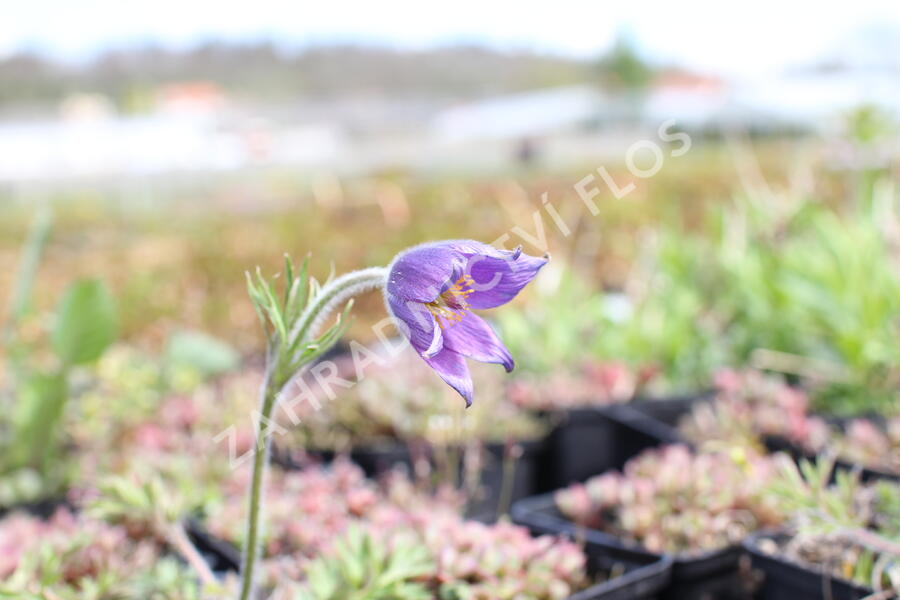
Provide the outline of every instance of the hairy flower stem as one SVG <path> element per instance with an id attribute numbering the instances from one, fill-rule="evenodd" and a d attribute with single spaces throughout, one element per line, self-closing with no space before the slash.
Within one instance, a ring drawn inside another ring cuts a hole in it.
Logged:
<path id="1" fill-rule="evenodd" d="M 326 284 L 300 317 L 291 334 L 292 339 L 306 340 L 313 337 L 321 325 L 336 308 L 358 295 L 371 290 L 383 287 L 387 276 L 387 269 L 380 267 L 374 267 L 348 273 Z"/>
<path id="2" fill-rule="evenodd" d="M 255 569 L 260 557 L 260 545 L 262 537 L 262 515 L 263 493 L 268 466 L 271 446 L 270 434 L 272 419 L 279 395 L 296 373 L 291 372 L 293 361 L 286 357 L 284 348 L 279 345 L 271 346 L 267 359 L 266 377 L 260 392 L 261 396 L 253 461 L 253 469 L 248 501 L 248 517 L 241 570 L 242 580 L 239 600 L 250 600 L 254 597 L 255 585 Z M 334 310 L 354 297 L 365 292 L 383 287 L 386 277 L 386 269 L 378 267 L 352 272 L 333 280 L 321 288 L 291 328 L 288 344 L 298 340 L 305 342 L 313 338 L 317 330 Z"/>

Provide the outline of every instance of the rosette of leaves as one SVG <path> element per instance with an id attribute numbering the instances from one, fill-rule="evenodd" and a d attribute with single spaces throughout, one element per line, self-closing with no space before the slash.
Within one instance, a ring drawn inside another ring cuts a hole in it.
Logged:
<path id="1" fill-rule="evenodd" d="M 433 596 L 423 582 L 434 569 L 434 565 L 427 551 L 423 546 L 404 540 L 399 540 L 389 546 L 374 541 L 372 537 L 357 528 L 352 528 L 335 546 L 333 554 L 313 561 L 306 571 L 307 585 L 299 587 L 289 596 L 291 600 L 430 600 Z M 288 600 L 286 593 L 276 593 L 276 599 L 282 596 Z"/>
<path id="2" fill-rule="evenodd" d="M 778 526 L 787 516 L 775 501 L 766 494 L 766 486 L 776 473 L 772 459 L 764 455 L 741 451 L 694 454 L 685 447 L 676 445 L 646 451 L 628 462 L 622 472 L 610 472 L 557 492 L 556 505 L 565 516 L 583 526 L 601 530 L 659 553 L 696 553 L 718 549 L 737 543 L 753 531 Z"/>

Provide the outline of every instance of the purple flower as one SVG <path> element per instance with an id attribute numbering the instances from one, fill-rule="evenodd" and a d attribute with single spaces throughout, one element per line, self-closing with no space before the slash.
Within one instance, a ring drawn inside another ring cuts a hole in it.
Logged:
<path id="1" fill-rule="evenodd" d="M 413 347 L 441 378 L 465 398 L 467 406 L 472 405 L 473 385 L 464 356 L 481 362 L 502 364 L 509 373 L 514 367 L 514 362 L 509 352 L 489 325 L 471 310 L 493 308 L 511 301 L 548 260 L 523 254 L 520 247 L 513 251 L 499 250 L 479 242 L 468 240 L 453 240 L 423 244 L 409 249 L 397 256 L 390 266 L 385 292 L 387 308 Z"/>

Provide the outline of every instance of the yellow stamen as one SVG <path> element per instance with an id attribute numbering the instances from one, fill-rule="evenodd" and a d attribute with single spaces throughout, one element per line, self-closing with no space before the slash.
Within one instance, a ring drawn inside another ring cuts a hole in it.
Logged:
<path id="1" fill-rule="evenodd" d="M 467 274 L 461 277 L 434 301 L 424 304 L 434 316 L 441 330 L 446 326 L 450 326 L 462 320 L 466 312 L 470 309 L 467 298 L 474 291 L 471 287 L 475 280 Z"/>

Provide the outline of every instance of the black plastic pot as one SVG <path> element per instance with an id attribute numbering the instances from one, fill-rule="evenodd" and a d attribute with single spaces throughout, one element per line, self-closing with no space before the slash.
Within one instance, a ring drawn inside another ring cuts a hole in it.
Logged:
<path id="1" fill-rule="evenodd" d="M 673 429 L 636 410 L 630 405 L 609 405 L 611 406 L 576 409 L 561 412 L 554 415 L 557 424 L 547 438 L 545 455 L 537 485 L 537 492 L 548 492 L 591 477 L 612 469 L 619 469 L 631 458 L 644 450 L 661 444 L 679 442 L 680 438 Z"/>
<path id="2" fill-rule="evenodd" d="M 614 551 L 597 544 L 586 542 L 584 549 L 588 559 L 588 572 L 593 575 L 609 572 L 610 561 L 617 561 L 616 566 L 624 569 L 624 573 L 570 596 L 568 600 L 641 600 L 658 598 L 670 583 L 672 561 L 666 557 L 657 558 L 649 557 L 638 560 L 624 560 L 616 558 Z"/>
<path id="3" fill-rule="evenodd" d="M 673 600 L 728 599 L 750 598 L 750 583 L 740 569 L 741 549 L 739 545 L 695 555 L 678 555 L 670 557 L 672 562 L 672 573 L 670 583 L 660 597 Z M 567 535 L 606 550 L 611 556 L 636 561 L 663 557 L 635 544 L 629 543 L 602 531 L 584 528 L 565 518 L 558 510 L 552 493 L 521 500 L 514 504 L 511 514 L 513 522 L 527 527 L 534 533 L 543 534 Z"/>
<path id="4" fill-rule="evenodd" d="M 783 535 L 767 533 L 758 533 L 745 540 L 744 548 L 750 557 L 752 569 L 760 574 L 760 586 L 757 593 L 758 600 L 860 600 L 872 594 L 872 590 L 849 582 L 833 578 L 807 567 L 768 553 L 760 549 L 760 541 L 764 539 L 784 539 Z"/>
<path id="5" fill-rule="evenodd" d="M 498 443 L 486 444 L 481 469 L 478 496 L 470 499 L 467 509 L 467 516 L 480 521 L 489 522 L 508 510 L 508 506 L 500 506 L 534 494 L 538 491 L 538 479 L 545 452 L 544 440 L 518 442 L 512 444 L 522 451 L 515 457 L 511 457 L 509 445 Z M 413 451 L 408 444 L 395 443 L 372 447 L 363 447 L 352 450 L 349 455 L 352 461 L 360 467 L 368 477 L 375 477 L 397 466 L 402 466 L 413 472 Z M 302 468 L 303 464 L 293 459 L 288 453 L 273 448 L 273 463 L 288 469 Z M 311 454 L 325 463 L 334 458 L 334 452 L 316 452 Z M 422 456 L 434 464 L 427 447 L 422 447 Z"/>
<path id="6" fill-rule="evenodd" d="M 624 561 L 637 563 L 649 561 L 660 557 L 637 545 L 627 543 L 614 536 L 601 531 L 583 528 L 563 516 L 556 507 L 553 493 L 546 493 L 514 502 L 510 515 L 513 522 L 526 527 L 535 535 L 565 535 L 608 550 L 613 562 L 601 565 L 605 568 L 611 568 L 616 561 Z"/>

